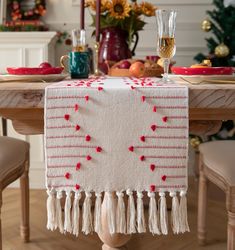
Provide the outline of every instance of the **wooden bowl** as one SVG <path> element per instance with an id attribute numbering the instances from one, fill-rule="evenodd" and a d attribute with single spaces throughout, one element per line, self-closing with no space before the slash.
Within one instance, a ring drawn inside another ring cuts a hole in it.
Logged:
<path id="1" fill-rule="evenodd" d="M 121 61 L 117 63 L 116 63 L 111 67 L 107 67 L 109 68 L 108 73 L 109 76 L 118 77 L 130 77 L 132 76 L 130 73 L 129 69 L 121 69 L 117 67 L 122 61 Z M 164 72 L 162 67 L 161 66 L 157 66 L 151 67 L 153 66 L 148 66 L 146 67 L 145 68 L 144 77 L 161 77 L 161 76 Z M 139 60 L 132 59 L 128 59 L 128 60 L 131 64 Z M 111 64 L 106 64 L 109 65 Z"/>

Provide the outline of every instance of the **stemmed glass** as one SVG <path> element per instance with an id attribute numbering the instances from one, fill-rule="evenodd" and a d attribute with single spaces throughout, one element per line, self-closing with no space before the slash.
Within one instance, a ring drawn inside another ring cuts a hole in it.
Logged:
<path id="1" fill-rule="evenodd" d="M 176 51 L 175 38 L 176 16 L 177 15 L 176 11 L 172 10 L 156 10 L 157 30 L 157 54 L 163 59 L 164 71 L 163 79 L 161 80 L 165 83 L 170 82 L 172 81 L 168 78 L 169 67 L 170 63 L 170 59 L 174 56 Z"/>

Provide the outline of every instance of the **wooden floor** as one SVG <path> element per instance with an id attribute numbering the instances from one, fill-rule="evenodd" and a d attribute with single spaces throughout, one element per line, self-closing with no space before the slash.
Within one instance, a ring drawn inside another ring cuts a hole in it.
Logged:
<path id="1" fill-rule="evenodd" d="M 31 242 L 27 244 L 22 243 L 19 236 L 20 211 L 19 200 L 19 190 L 15 189 L 6 189 L 3 194 L 2 224 L 3 234 L 3 250 L 87 250 L 96 250 L 101 249 L 101 243 L 96 234 L 89 236 L 85 236 L 81 234 L 78 239 L 69 235 L 65 236 L 60 234 L 57 232 L 51 232 L 47 231 L 45 226 L 46 224 L 46 195 L 45 191 L 31 191 Z M 168 236 L 153 236 L 150 234 L 138 234 L 134 235 L 128 244 L 127 249 L 132 250 L 193 250 L 197 249 L 206 250 L 226 250 L 226 217 L 225 204 L 224 202 L 212 201 L 209 202 L 208 225 L 208 245 L 205 247 L 199 247 L 197 243 L 196 234 L 197 199 L 197 182 L 193 181 L 190 186 L 188 198 L 189 220 L 191 232 L 183 235 L 176 236 L 171 234 Z"/>

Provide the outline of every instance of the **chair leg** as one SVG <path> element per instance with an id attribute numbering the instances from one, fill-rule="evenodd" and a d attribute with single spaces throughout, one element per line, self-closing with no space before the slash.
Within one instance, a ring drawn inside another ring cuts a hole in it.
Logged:
<path id="1" fill-rule="evenodd" d="M 199 245 L 205 245 L 206 243 L 206 221 L 207 203 L 207 199 L 208 185 L 208 181 L 202 170 L 200 170 L 199 183 L 198 203 L 198 241 Z"/>
<path id="2" fill-rule="evenodd" d="M 3 136 L 7 136 L 7 120 L 3 118 L 2 119 L 2 134 Z"/>
<path id="3" fill-rule="evenodd" d="M 227 250 L 235 250 L 235 213 L 229 211 L 227 212 L 228 216 L 227 233 Z"/>
<path id="4" fill-rule="evenodd" d="M 21 177 L 20 180 L 21 198 L 21 205 L 22 215 L 20 231 L 21 237 L 24 242 L 29 242 L 30 233 L 29 228 L 29 178 L 28 174 L 29 170 L 29 161 L 27 160 L 25 164 L 25 171 Z"/>
<path id="5" fill-rule="evenodd" d="M 1 219 L 1 215 L 2 201 L 2 190 L 0 190 L 0 250 L 2 250 L 2 232 Z"/>

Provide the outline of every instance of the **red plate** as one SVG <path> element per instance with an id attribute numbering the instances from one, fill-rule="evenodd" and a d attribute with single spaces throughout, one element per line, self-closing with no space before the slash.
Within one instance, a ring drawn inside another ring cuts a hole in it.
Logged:
<path id="1" fill-rule="evenodd" d="M 232 75 L 233 73 L 233 68 L 231 67 L 217 67 L 199 68 L 181 67 L 172 67 L 171 69 L 174 74 L 181 75 Z"/>
<path id="2" fill-rule="evenodd" d="M 7 72 L 10 74 L 15 75 L 42 75 L 57 74 L 61 74 L 63 70 L 63 68 L 61 67 L 57 67 L 39 68 L 34 68 L 24 67 L 20 67 L 18 68 L 7 68 Z"/>

